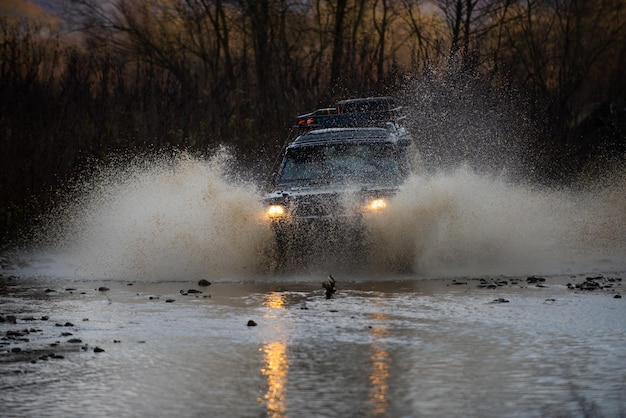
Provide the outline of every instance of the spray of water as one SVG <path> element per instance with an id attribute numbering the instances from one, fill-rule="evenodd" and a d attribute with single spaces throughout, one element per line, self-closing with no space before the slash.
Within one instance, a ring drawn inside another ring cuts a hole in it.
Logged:
<path id="1" fill-rule="evenodd" d="M 120 279 L 173 280 L 252 275 L 261 263 L 264 245 L 269 241 L 269 229 L 260 218 L 262 211 L 256 188 L 249 184 L 229 179 L 231 160 L 226 153 L 221 152 L 207 161 L 186 155 L 171 157 L 152 157 L 107 168 L 93 178 L 81 184 L 77 197 L 55 212 L 47 232 L 52 238 L 52 244 L 44 251 L 56 261 L 48 269 L 59 275 L 68 276 Z"/>
<path id="2" fill-rule="evenodd" d="M 626 183 L 588 191 L 548 190 L 513 184 L 504 178 L 479 174 L 465 166 L 449 172 L 440 172 L 430 175 L 416 175 L 409 179 L 383 216 L 368 219 L 376 247 L 372 254 L 378 266 L 407 266 L 420 275 L 427 277 L 457 277 L 461 276 L 555 274 L 597 271 L 624 271 L 626 265 Z"/>
<path id="3" fill-rule="evenodd" d="M 409 128 L 415 139 L 420 155 L 420 167 L 406 183 L 383 216 L 369 219 L 375 246 L 372 256 L 377 267 L 402 266 L 424 276 L 513 275 L 619 270 L 626 269 L 626 166 L 617 164 L 571 188 L 538 186 L 536 180 L 537 163 L 545 157 L 537 131 L 531 119 L 520 111 L 522 98 L 513 91 L 497 88 L 471 76 L 434 73 L 415 82 L 407 83 L 403 96 L 407 111 Z"/>
<path id="4" fill-rule="evenodd" d="M 362 257 L 367 269 L 384 274 L 407 268 L 421 277 L 456 277 L 463 276 L 552 274 L 626 270 L 626 169 L 614 173 L 602 184 L 589 185 L 585 190 L 554 190 L 513 183 L 504 176 L 484 175 L 465 165 L 453 170 L 414 174 L 390 203 L 386 212 L 366 219 L 370 231 L 371 253 Z M 50 220 L 48 231 L 53 237 L 51 245 L 44 251 L 47 255 L 44 274 L 71 277 L 124 280 L 194 280 L 200 278 L 243 279 L 267 272 L 271 263 L 272 232 L 262 218 L 261 194 L 253 185 L 229 180 L 230 166 L 222 153 L 207 161 L 187 156 L 138 162 L 119 169 L 107 169 L 95 179 L 83 184 L 78 198 L 71 201 Z"/>

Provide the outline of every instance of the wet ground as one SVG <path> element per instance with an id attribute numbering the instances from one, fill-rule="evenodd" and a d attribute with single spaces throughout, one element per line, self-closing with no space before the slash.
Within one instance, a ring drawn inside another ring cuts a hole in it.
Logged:
<path id="1" fill-rule="evenodd" d="M 288 276 L 226 281 L 209 284 L 185 281 L 139 282 L 123 280 L 88 281 L 2 275 L 0 279 L 0 416 L 93 416 L 142 417 L 146 416 L 293 417 L 626 417 L 626 307 L 621 274 L 504 278 L 420 280 L 411 276 L 375 278 L 335 276 L 337 291 L 327 300 L 321 276 Z"/>

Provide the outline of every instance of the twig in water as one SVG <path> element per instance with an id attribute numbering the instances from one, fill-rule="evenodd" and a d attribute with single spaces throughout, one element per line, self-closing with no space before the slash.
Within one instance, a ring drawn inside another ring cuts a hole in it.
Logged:
<path id="1" fill-rule="evenodd" d="M 322 282 L 322 285 L 325 290 L 326 299 L 330 299 L 336 291 L 335 284 L 336 282 L 334 278 L 329 273 L 329 280 L 327 281 Z"/>

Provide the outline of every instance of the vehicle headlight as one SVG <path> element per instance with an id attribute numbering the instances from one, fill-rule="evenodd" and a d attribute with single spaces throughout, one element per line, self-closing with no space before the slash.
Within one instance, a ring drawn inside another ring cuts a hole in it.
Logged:
<path id="1" fill-rule="evenodd" d="M 381 198 L 377 198 L 371 200 L 366 203 L 365 208 L 364 208 L 366 212 L 379 212 L 383 210 L 387 207 L 387 199 Z"/>
<path id="2" fill-rule="evenodd" d="M 271 205 L 267 208 L 266 213 L 267 217 L 271 219 L 276 219 L 281 218 L 285 216 L 287 212 L 285 206 L 278 204 L 276 205 Z"/>

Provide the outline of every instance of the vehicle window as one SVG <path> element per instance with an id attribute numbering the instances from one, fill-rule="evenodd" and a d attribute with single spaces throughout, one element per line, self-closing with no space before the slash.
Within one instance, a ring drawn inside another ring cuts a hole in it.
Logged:
<path id="1" fill-rule="evenodd" d="M 358 184 L 387 183 L 397 181 L 399 173 L 398 161 L 394 147 L 389 144 L 337 144 L 339 145 L 312 146 L 290 149 L 285 157 L 279 182 L 284 183 L 321 184 L 354 183 Z"/>

